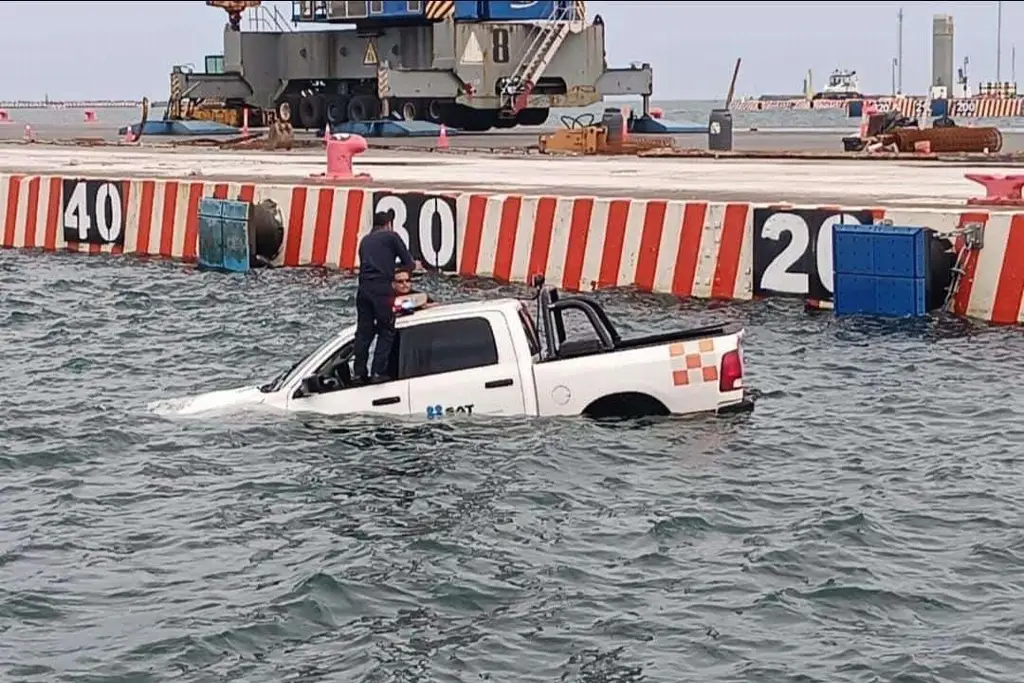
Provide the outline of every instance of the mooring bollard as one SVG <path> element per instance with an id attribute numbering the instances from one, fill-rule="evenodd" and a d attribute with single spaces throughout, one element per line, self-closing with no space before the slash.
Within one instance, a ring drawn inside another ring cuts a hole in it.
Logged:
<path id="1" fill-rule="evenodd" d="M 366 151 L 368 147 L 366 139 L 361 136 L 347 134 L 336 136 L 326 134 L 326 143 L 327 166 L 325 180 L 347 180 L 355 178 L 370 178 L 365 174 L 353 174 L 353 157 Z"/>

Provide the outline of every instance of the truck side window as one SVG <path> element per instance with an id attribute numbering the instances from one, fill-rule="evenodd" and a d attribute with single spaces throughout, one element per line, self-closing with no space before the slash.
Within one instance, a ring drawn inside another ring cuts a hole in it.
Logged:
<path id="1" fill-rule="evenodd" d="M 518 315 L 528 341 L 529 348 L 532 356 L 538 355 L 541 351 L 539 338 L 533 321 L 521 306 L 518 310 Z"/>
<path id="2" fill-rule="evenodd" d="M 408 379 L 498 364 L 498 354 L 492 329 L 487 319 L 480 317 L 468 318 L 415 325 L 402 330 L 399 370 L 399 378 Z"/>

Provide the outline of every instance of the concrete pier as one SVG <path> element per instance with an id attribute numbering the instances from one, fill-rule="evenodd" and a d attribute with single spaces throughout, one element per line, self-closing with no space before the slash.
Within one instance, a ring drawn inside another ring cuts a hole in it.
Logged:
<path id="1" fill-rule="evenodd" d="M 686 199 L 764 203 L 827 204 L 925 208 L 962 206 L 968 198 L 985 194 L 982 187 L 963 178 L 965 173 L 1014 174 L 1015 168 L 973 167 L 918 162 L 713 160 L 703 159 L 644 159 L 632 157 L 578 158 L 535 156 L 515 157 L 372 151 L 357 158 L 356 170 L 371 174 L 373 183 L 355 183 L 361 186 L 412 189 L 497 192 L 540 195 Z M 324 153 L 279 153 L 14 146 L 0 146 L 0 173 L 12 174 L 109 177 L 121 179 L 144 178 L 191 178 L 227 181 L 287 184 L 308 183 L 325 169 Z"/>

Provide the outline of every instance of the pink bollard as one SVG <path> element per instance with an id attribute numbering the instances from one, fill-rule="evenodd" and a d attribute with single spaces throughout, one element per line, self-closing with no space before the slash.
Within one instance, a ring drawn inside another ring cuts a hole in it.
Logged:
<path id="1" fill-rule="evenodd" d="M 94 110 L 88 109 L 84 111 L 84 123 L 97 123 L 98 119 Z"/>
<path id="2" fill-rule="evenodd" d="M 346 135 L 336 136 L 326 136 L 327 166 L 325 176 L 325 180 L 349 180 L 355 178 L 369 178 L 368 174 L 353 174 L 353 157 L 366 151 L 369 143 L 360 135 Z"/>
<path id="3" fill-rule="evenodd" d="M 650 116 L 654 119 L 659 119 L 663 118 L 664 114 L 663 109 L 655 107 L 650 109 Z"/>
<path id="4" fill-rule="evenodd" d="M 0 124 L 10 124 L 11 122 L 8 112 L 4 109 L 0 109 Z"/>

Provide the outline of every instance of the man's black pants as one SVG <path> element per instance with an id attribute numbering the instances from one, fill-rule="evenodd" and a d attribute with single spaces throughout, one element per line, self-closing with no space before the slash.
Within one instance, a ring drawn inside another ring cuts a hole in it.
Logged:
<path id="1" fill-rule="evenodd" d="M 372 373 L 376 377 L 383 377 L 387 375 L 391 351 L 395 336 L 395 315 L 393 309 L 393 298 L 391 294 L 364 291 L 360 288 L 356 297 L 357 326 L 354 344 L 354 363 L 353 374 L 355 378 L 363 379 L 367 378 L 367 365 L 370 347 L 375 334 L 377 338 Z"/>

